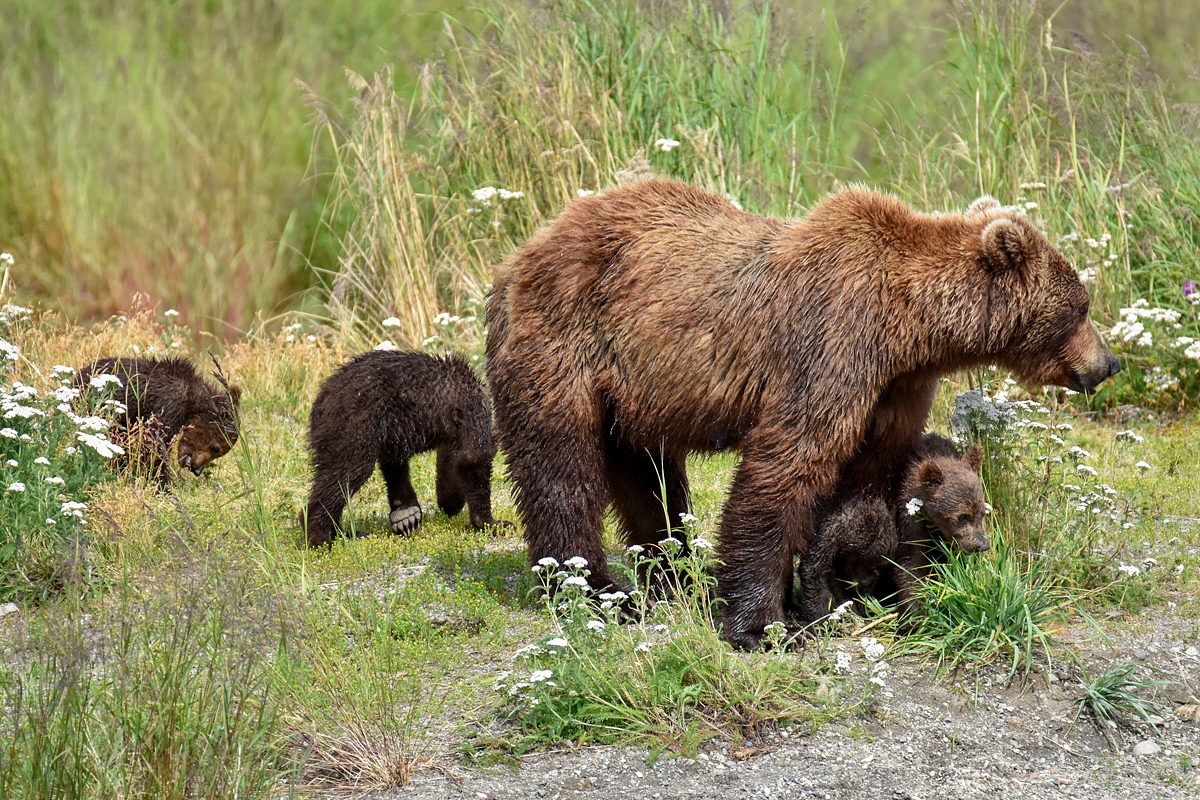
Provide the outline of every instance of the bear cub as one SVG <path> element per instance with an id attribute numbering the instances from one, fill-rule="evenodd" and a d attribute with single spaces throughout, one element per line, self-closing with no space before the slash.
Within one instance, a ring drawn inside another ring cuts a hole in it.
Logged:
<path id="1" fill-rule="evenodd" d="M 409 459 L 418 453 L 436 449 L 436 492 L 438 505 L 447 515 L 455 515 L 467 504 L 472 525 L 477 529 L 500 524 L 492 516 L 490 500 L 491 469 L 496 450 L 493 436 L 491 405 L 487 392 L 467 363 L 459 356 L 436 357 L 421 353 L 376 350 L 361 354 L 335 371 L 320 387 L 311 412 L 309 439 L 315 476 L 307 507 L 299 522 L 311 547 L 331 544 L 346 503 L 371 477 L 377 462 L 385 481 L 390 510 L 389 521 L 394 534 L 407 535 L 420 524 L 423 513 L 410 478 Z"/>
<path id="2" fill-rule="evenodd" d="M 805 623 L 815 623 L 845 601 L 872 594 L 884 600 L 896 595 L 902 614 L 909 617 L 915 608 L 916 585 L 927 577 L 942 555 L 935 542 L 939 536 L 968 554 L 989 549 L 984 523 L 985 503 L 979 473 L 982 466 L 982 450 L 976 443 L 960 458 L 953 443 L 937 434 L 926 434 L 904 471 L 896 501 L 891 509 L 878 497 L 854 497 L 843 501 L 823 520 L 814 543 L 801 565 L 802 597 L 800 615 Z"/>
<path id="3" fill-rule="evenodd" d="M 222 386 L 218 389 L 209 384 L 187 358 L 104 357 L 78 369 L 73 383 L 80 390 L 104 386 L 103 381 L 92 381 L 106 374 L 116 376 L 121 387 L 111 393 L 126 406 L 118 421 L 118 429 L 131 438 L 139 438 L 161 489 L 166 489 L 170 479 L 169 454 L 172 440 L 178 435 L 177 454 L 179 466 L 199 475 L 210 462 L 226 454 L 238 440 L 240 388 L 227 382 L 215 358 L 216 370 L 213 374 Z"/>

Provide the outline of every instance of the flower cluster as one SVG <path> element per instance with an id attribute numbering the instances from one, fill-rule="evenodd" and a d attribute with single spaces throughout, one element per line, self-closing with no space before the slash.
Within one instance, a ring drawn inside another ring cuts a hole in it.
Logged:
<path id="1" fill-rule="evenodd" d="M 506 189 L 486 186 L 472 191 L 473 198 L 483 207 L 490 207 L 495 199 L 498 198 L 502 200 L 519 199 L 525 197 L 524 192 L 520 191 L 511 191 Z"/>

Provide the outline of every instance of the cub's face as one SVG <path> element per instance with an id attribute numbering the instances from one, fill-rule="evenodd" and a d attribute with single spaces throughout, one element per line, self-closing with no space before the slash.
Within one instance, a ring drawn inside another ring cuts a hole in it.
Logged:
<path id="1" fill-rule="evenodd" d="M 919 466 L 919 496 L 923 501 L 922 511 L 937 528 L 945 539 L 969 553 L 985 551 L 990 548 L 984 521 L 986 506 L 981 482 L 977 470 L 982 456 L 976 445 L 960 460 L 940 458 L 925 462 Z"/>
<path id="2" fill-rule="evenodd" d="M 226 454 L 237 441 L 237 431 L 232 426 L 228 429 L 216 419 L 194 419 L 182 427 L 178 440 L 177 453 L 180 467 L 191 470 L 195 475 L 200 475 L 205 467 L 213 460 Z"/>

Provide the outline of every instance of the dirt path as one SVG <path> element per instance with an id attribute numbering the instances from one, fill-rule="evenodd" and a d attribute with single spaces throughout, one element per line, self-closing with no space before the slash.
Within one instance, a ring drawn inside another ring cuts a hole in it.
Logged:
<path id="1" fill-rule="evenodd" d="M 1077 673 L 1064 665 L 1037 671 L 1026 680 L 1005 684 L 992 669 L 963 673 L 956 685 L 925 676 L 910 661 L 892 660 L 874 711 L 821 727 L 815 734 L 776 731 L 731 753 L 726 745 L 710 744 L 694 758 L 663 758 L 650 768 L 643 748 L 601 747 L 527 755 L 517 771 L 507 767 L 473 768 L 460 763 L 444 763 L 445 770 L 422 770 L 397 798 L 546 798 L 552 800 L 599 798 L 836 798 L 840 800 L 878 800 L 882 798 L 1117 798 L 1125 800 L 1200 796 L 1200 724 L 1177 716 L 1176 709 L 1200 684 L 1200 645 L 1195 622 L 1172 613 L 1147 612 L 1137 617 L 1105 621 L 1111 642 L 1105 644 L 1083 629 L 1067 634 L 1093 676 L 1112 663 L 1135 660 L 1162 671 L 1157 677 L 1177 681 L 1160 699 L 1162 722 L 1156 731 L 1140 722 L 1110 730 L 1116 751 L 1090 718 L 1076 718 Z M 860 639 L 837 643 L 853 657 L 857 687 L 865 687 L 869 668 Z"/>

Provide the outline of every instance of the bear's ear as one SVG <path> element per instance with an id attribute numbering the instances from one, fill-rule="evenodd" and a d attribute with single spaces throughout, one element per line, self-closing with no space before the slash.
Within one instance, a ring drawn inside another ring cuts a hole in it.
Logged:
<path id="1" fill-rule="evenodd" d="M 229 390 L 228 393 L 234 407 L 240 406 L 241 389 L 239 385 L 234 384 L 229 386 Z"/>
<path id="2" fill-rule="evenodd" d="M 937 486 L 941 484 L 944 479 L 944 473 L 940 466 L 934 461 L 925 461 L 919 466 L 918 476 L 920 483 L 925 486 Z"/>
<path id="3" fill-rule="evenodd" d="M 976 474 L 980 473 L 983 461 L 983 452 L 980 444 L 977 443 L 967 450 L 962 459 Z"/>
<path id="4" fill-rule="evenodd" d="M 996 272 L 1019 269 L 1024 266 L 1029 257 L 1029 244 L 1024 227 L 1013 220 L 1001 217 L 990 222 L 981 234 L 984 259 L 988 268 Z"/>
<path id="5" fill-rule="evenodd" d="M 968 214 L 979 214 L 987 211 L 1002 208 L 1001 204 L 994 198 L 989 195 L 983 195 L 971 203 L 968 209 Z"/>

